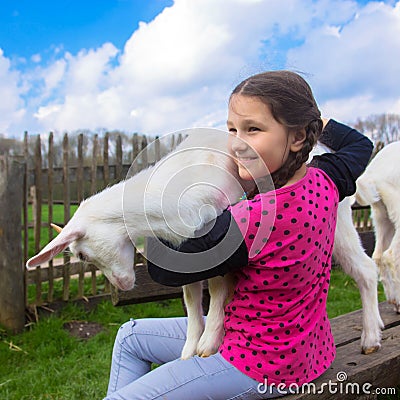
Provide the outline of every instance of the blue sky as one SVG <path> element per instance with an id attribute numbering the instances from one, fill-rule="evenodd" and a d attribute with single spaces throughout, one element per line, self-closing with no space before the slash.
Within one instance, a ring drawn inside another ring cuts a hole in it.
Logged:
<path id="1" fill-rule="evenodd" d="M 91 1 L 73 0 L 53 1 L 43 0 L 37 1 L 21 0 L 15 1 L 2 1 L 0 5 L 0 43 L 6 56 L 13 58 L 23 57 L 29 60 L 32 55 L 41 54 L 44 58 L 56 46 L 60 46 L 73 53 L 77 53 L 80 49 L 98 47 L 104 42 L 111 41 L 120 49 L 138 27 L 139 21 L 149 22 L 167 6 L 173 5 L 172 1 L 158 0 L 154 1 L 132 0 L 109 0 Z"/>
<path id="2" fill-rule="evenodd" d="M 347 122 L 379 113 L 400 113 L 400 2 L 393 1 L 263 0 L 157 0 L 49 1 L 3 1 L 0 6 L 0 135 L 21 137 L 25 130 L 33 134 L 54 131 L 59 134 L 65 131 L 119 129 L 129 132 L 160 134 L 195 126 L 224 127 L 227 99 L 233 87 L 250 74 L 269 69 L 290 69 L 303 72 L 313 89 L 323 114 Z"/>

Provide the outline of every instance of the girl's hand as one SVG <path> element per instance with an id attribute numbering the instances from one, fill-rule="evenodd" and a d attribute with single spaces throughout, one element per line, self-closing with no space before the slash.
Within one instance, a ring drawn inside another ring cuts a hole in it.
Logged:
<path id="1" fill-rule="evenodd" d="M 324 130 L 329 121 L 329 118 L 321 118 L 323 123 L 323 128 Z"/>

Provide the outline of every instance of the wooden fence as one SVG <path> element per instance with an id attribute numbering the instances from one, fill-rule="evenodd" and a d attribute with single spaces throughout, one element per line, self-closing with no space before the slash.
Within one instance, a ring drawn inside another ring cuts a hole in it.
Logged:
<path id="1" fill-rule="evenodd" d="M 127 140 L 119 135 L 111 137 L 107 133 L 102 139 L 96 135 L 90 138 L 89 153 L 87 148 L 88 138 L 80 133 L 75 148 L 71 148 L 68 134 L 63 135 L 62 145 L 56 148 L 52 132 L 44 142 L 40 136 L 30 137 L 26 133 L 24 139 L 24 152 L 23 157 L 13 158 L 2 157 L 0 161 L 0 253 L 2 278 L 0 282 L 0 323 L 17 331 L 23 327 L 25 319 L 25 307 L 34 309 L 39 305 L 48 305 L 60 300 L 85 299 L 101 296 L 110 296 L 111 287 L 108 281 L 94 265 L 86 264 L 71 258 L 67 252 L 44 265 L 28 271 L 24 267 L 26 260 L 38 252 L 47 243 L 53 239 L 55 234 L 50 226 L 51 222 L 62 226 L 67 223 L 80 202 L 91 195 L 154 163 L 183 140 L 182 134 L 168 137 L 168 141 L 160 139 L 153 140 L 145 136 L 134 134 Z M 141 254 L 137 253 L 135 259 L 137 264 L 144 263 Z"/>
<path id="2" fill-rule="evenodd" d="M 53 167 L 53 135 L 49 134 L 47 168 L 41 168 L 43 161 L 41 151 L 41 138 L 37 137 L 33 164 L 35 168 L 27 171 L 27 186 L 31 196 L 26 195 L 23 208 L 24 224 L 24 259 L 29 258 L 29 230 L 33 229 L 34 254 L 40 250 L 41 236 L 44 228 L 47 232 L 46 243 L 53 238 L 53 232 L 50 226 L 51 221 L 62 226 L 66 224 L 71 217 L 72 207 L 77 205 L 85 198 L 149 166 L 155 163 L 164 154 L 169 151 L 182 141 L 182 135 L 172 136 L 171 142 L 162 146 L 159 139 L 151 141 L 145 136 L 133 135 L 130 142 L 123 145 L 121 136 L 115 136 L 115 142 L 111 144 L 108 133 L 104 136 L 103 140 L 99 140 L 97 135 L 93 137 L 91 160 L 89 165 L 85 165 L 83 155 L 83 134 L 79 135 L 76 152 L 76 161 L 73 166 L 69 161 L 70 150 L 68 135 L 64 135 L 62 147 L 62 166 Z M 33 271 L 26 271 L 26 289 L 34 290 L 34 294 L 26 293 L 27 304 L 39 305 L 53 302 L 59 295 L 55 295 L 56 283 L 62 286 L 62 300 L 66 301 L 72 298 L 83 298 L 106 295 L 110 293 L 110 285 L 108 281 L 94 265 L 71 259 L 69 253 L 64 253 L 62 260 L 56 258 L 45 267 L 38 267 Z M 58 205 L 63 207 L 63 220 L 57 220 L 53 208 Z M 43 210 L 43 204 L 48 206 L 47 220 L 42 221 Z M 110 147 L 115 149 L 114 164 L 110 164 Z M 128 163 L 123 163 L 124 155 L 124 150 L 130 154 L 130 159 Z M 28 218 L 28 204 L 32 204 L 32 223 Z M 137 263 L 142 263 L 142 255 L 137 252 L 135 259 Z M 57 199 L 53 193 L 62 186 L 62 199 L 59 190 Z M 42 288 L 44 282 L 48 282 L 44 292 Z M 71 283 L 71 277 L 76 278 L 72 287 Z M 25 148 L 27 153 L 27 139 L 25 135 Z"/>
<path id="3" fill-rule="evenodd" d="M 148 145 L 149 140 L 146 136 L 134 135 L 123 143 L 121 136 L 114 136 L 112 141 L 107 133 L 102 139 L 96 135 L 90 138 L 89 147 L 84 148 L 84 143 L 88 144 L 88 138 L 82 134 L 78 136 L 76 147 L 71 149 L 68 134 L 63 135 L 62 150 L 58 148 L 57 158 L 53 134 L 51 133 L 44 143 L 39 135 L 32 138 L 25 134 L 24 141 L 24 156 L 16 159 L 0 159 L 0 207 L 1 211 L 0 230 L 0 253 L 2 277 L 0 281 L 0 323 L 18 331 L 23 326 L 25 319 L 24 311 L 26 307 L 36 309 L 36 306 L 50 305 L 54 302 L 109 296 L 112 290 L 108 281 L 95 266 L 72 259 L 67 252 L 44 265 L 28 271 L 24 267 L 26 260 L 35 254 L 55 236 L 49 223 L 55 223 L 62 226 L 68 222 L 78 205 L 83 199 L 124 178 L 154 163 L 183 140 L 182 135 L 174 136 L 168 144 L 157 139 Z M 365 208 L 354 211 L 354 220 L 358 230 L 371 230 L 369 210 Z M 135 249 L 135 266 L 141 266 L 144 262 L 142 255 Z M 167 292 L 159 294 L 168 296 Z"/>

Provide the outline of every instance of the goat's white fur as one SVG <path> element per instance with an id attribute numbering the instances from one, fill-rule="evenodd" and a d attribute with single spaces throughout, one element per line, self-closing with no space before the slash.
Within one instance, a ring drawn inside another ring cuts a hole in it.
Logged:
<path id="1" fill-rule="evenodd" d="M 222 155 L 226 150 L 226 135 L 210 135 L 209 130 L 199 131 L 191 135 L 171 154 L 152 167 L 123 182 L 117 184 L 84 201 L 61 233 L 38 254 L 26 262 L 29 268 L 44 263 L 69 246 L 74 255 L 82 253 L 105 274 L 112 284 L 125 291 L 133 288 L 135 280 L 133 265 L 134 252 L 132 243 L 139 237 L 154 235 L 176 244 L 193 235 L 194 231 L 212 219 L 240 197 L 242 190 L 235 166 L 230 157 Z M 377 275 L 374 262 L 365 254 L 352 221 L 350 203 L 347 199 L 340 204 L 334 255 L 347 273 L 355 279 L 360 289 L 363 306 L 363 331 L 361 343 L 364 352 L 371 352 L 380 348 L 380 329 L 383 325 L 379 315 L 377 296 Z M 198 282 L 184 287 L 184 295 L 188 316 L 187 340 L 182 353 L 182 358 L 188 358 L 195 354 L 207 356 L 216 352 L 223 338 L 224 305 L 233 286 L 229 273 L 225 278 L 218 277 L 209 280 L 210 306 L 206 323 L 204 323 L 201 303 L 202 283 Z M 182 174 L 177 181 L 179 185 L 174 192 L 165 190 L 165 182 L 184 168 L 190 168 L 194 164 L 200 166 L 190 173 Z M 177 203 L 177 195 L 181 190 L 190 187 Z M 208 191 L 202 186 L 196 186 L 200 182 L 207 184 Z M 328 150 L 320 148 L 319 152 Z"/>
<path id="2" fill-rule="evenodd" d="M 384 147 L 372 160 L 364 172 L 357 181 L 356 200 L 360 205 L 371 205 L 371 213 L 374 226 L 376 241 L 374 252 L 372 257 L 378 266 L 380 277 L 384 287 L 386 297 L 389 303 L 393 303 L 398 313 L 400 313 L 400 214 L 400 186 L 399 182 L 400 170 L 398 159 L 400 154 L 400 142 L 394 142 Z"/>

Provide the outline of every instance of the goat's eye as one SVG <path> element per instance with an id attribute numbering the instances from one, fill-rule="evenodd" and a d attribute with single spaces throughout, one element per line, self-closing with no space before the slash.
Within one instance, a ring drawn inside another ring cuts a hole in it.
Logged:
<path id="1" fill-rule="evenodd" d="M 78 258 L 82 261 L 86 262 L 88 261 L 88 257 L 84 254 L 81 252 L 78 253 Z"/>

